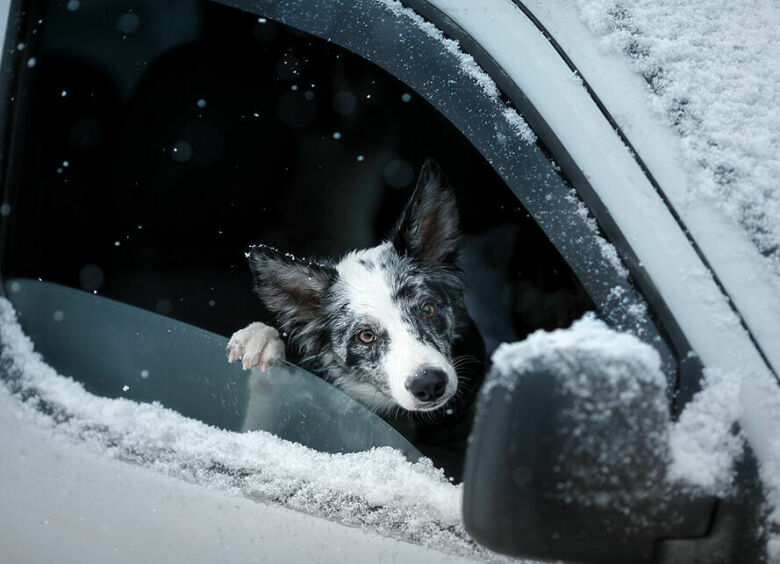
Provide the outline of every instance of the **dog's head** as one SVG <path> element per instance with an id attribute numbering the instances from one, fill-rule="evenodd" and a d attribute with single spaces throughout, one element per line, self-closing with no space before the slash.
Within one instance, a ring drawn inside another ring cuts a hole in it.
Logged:
<path id="1" fill-rule="evenodd" d="M 303 356 L 316 359 L 326 376 L 348 393 L 377 410 L 389 410 L 397 406 L 414 411 L 428 411 L 440 407 L 456 393 L 458 382 L 452 356 L 452 347 L 466 314 L 462 301 L 462 285 L 455 262 L 458 249 L 458 218 L 454 195 L 436 166 L 429 162 L 424 165 L 414 192 L 387 241 L 373 248 L 351 252 L 339 260 L 326 263 L 300 260 L 265 246 L 252 247 L 249 256 L 257 293 Z"/>

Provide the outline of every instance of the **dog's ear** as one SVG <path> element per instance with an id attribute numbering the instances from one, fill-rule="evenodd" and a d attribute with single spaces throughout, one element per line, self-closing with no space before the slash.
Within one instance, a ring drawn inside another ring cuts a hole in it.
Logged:
<path id="1" fill-rule="evenodd" d="M 425 264 L 450 266 L 454 264 L 457 257 L 459 243 L 458 216 L 454 194 L 437 165 L 431 160 L 427 160 L 423 165 L 415 188 L 410 200 L 403 211 L 391 235 L 391 241 L 399 254 L 406 254 Z"/>
<path id="2" fill-rule="evenodd" d="M 312 321 L 320 315 L 323 295 L 335 276 L 335 271 L 331 266 L 316 264 L 279 251 L 269 246 L 258 245 L 252 246 L 246 255 L 253 275 L 256 292 L 268 310 L 276 316 L 284 330 L 289 330 Z"/>

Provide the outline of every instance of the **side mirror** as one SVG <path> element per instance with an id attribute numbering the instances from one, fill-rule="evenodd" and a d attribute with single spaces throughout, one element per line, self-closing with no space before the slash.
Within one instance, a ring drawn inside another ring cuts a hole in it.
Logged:
<path id="1" fill-rule="evenodd" d="M 467 454 L 464 483 L 464 522 L 469 533 L 488 548 L 509 555 L 590 562 L 654 562 L 659 540 L 704 537 L 710 526 L 717 499 L 666 481 L 670 455 L 669 444 L 670 420 L 665 380 L 656 351 L 631 336 L 614 332 L 593 318 L 585 318 L 575 330 L 536 334 L 522 343 L 502 346 L 493 357 L 494 365 L 483 388 L 478 413 Z"/>

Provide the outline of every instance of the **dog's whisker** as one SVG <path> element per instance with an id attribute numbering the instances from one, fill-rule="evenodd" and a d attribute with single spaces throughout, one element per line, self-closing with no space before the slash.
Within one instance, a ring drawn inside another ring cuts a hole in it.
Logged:
<path id="1" fill-rule="evenodd" d="M 480 360 L 472 355 L 463 355 L 453 359 L 452 366 L 457 370 L 464 367 L 471 365 L 480 365 L 484 363 Z"/>

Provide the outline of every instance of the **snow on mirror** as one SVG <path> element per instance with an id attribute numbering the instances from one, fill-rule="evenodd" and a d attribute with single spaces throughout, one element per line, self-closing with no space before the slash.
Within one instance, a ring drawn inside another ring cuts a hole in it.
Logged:
<path id="1" fill-rule="evenodd" d="M 658 352 L 632 335 L 614 331 L 592 314 L 588 314 L 568 328 L 551 332 L 537 331 L 522 342 L 502 345 L 493 355 L 493 370 L 483 389 L 483 398 L 501 390 L 511 390 L 541 371 L 553 375 L 560 396 L 569 405 L 558 423 L 559 431 L 564 439 L 563 456 L 585 462 L 576 468 L 570 468 L 567 486 L 576 490 L 576 495 L 593 497 L 589 504 L 623 503 L 627 508 L 640 497 L 667 497 L 669 486 L 694 494 L 727 496 L 733 493 L 734 463 L 742 452 L 742 438 L 732 430 L 739 413 L 736 400 L 739 386 L 715 374 L 707 374 L 703 388 L 686 407 L 677 421 L 671 419 L 665 389 L 666 385 Z M 618 486 L 615 476 L 636 472 Z M 642 484 L 634 492 L 625 484 Z"/>
<path id="2" fill-rule="evenodd" d="M 231 431 L 266 431 L 323 452 L 357 452 L 380 446 L 393 446 L 415 462 L 420 456 L 417 450 L 380 418 L 323 380 L 289 363 L 279 363 L 264 374 L 255 369 L 248 373 L 225 362 L 226 339 L 178 321 L 97 296 L 49 283 L 14 278 L 7 283 L 8 294 L 19 316 L 23 328 L 47 363 L 60 373 L 71 376 L 92 393 L 109 397 L 122 397 L 138 401 L 156 401 L 185 415 Z"/>

